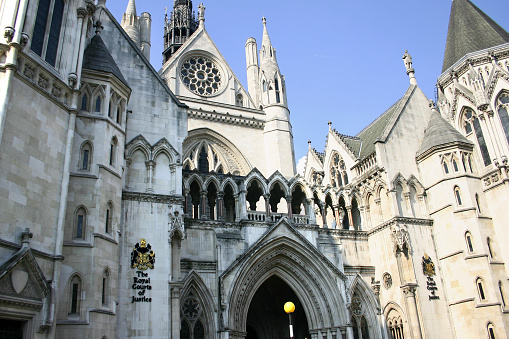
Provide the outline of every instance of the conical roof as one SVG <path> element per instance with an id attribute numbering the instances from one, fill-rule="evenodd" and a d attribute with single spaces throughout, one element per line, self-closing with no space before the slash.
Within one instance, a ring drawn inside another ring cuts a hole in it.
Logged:
<path id="1" fill-rule="evenodd" d="M 129 87 L 129 86 L 122 73 L 107 48 L 102 39 L 97 33 L 91 40 L 84 53 L 84 57 L 83 68 L 104 72 L 110 73 L 114 75 L 122 82 Z"/>
<path id="2" fill-rule="evenodd" d="M 137 16 L 136 9 L 135 0 L 129 0 L 129 2 L 125 13 L 127 14 L 131 14 L 135 16 Z"/>
<path id="3" fill-rule="evenodd" d="M 444 72 L 456 62 L 469 53 L 482 50 L 509 42 L 509 33 L 506 31 L 493 20 L 477 7 L 470 0 L 453 0 L 452 4 L 446 45 L 442 72 Z"/>
<path id="4" fill-rule="evenodd" d="M 426 128 L 421 146 L 417 153 L 417 157 L 418 157 L 434 149 L 445 146 L 461 144 L 473 147 L 472 143 L 442 117 L 437 111 L 433 111 L 430 118 L 427 128 Z"/>

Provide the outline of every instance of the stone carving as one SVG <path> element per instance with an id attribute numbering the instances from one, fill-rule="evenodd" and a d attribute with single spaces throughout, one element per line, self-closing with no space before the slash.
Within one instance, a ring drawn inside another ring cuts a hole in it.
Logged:
<path id="1" fill-rule="evenodd" d="M 407 73 L 414 72 L 414 70 L 412 67 L 412 58 L 408 52 L 408 50 L 405 50 L 405 54 L 403 55 L 403 59 Z"/>
<path id="2" fill-rule="evenodd" d="M 12 42 L 12 41 L 14 34 L 15 31 L 13 27 L 7 26 L 4 30 L 4 37 L 5 37 L 7 42 L 9 43 Z"/>
<path id="3" fill-rule="evenodd" d="M 28 64 L 25 64 L 25 69 L 24 67 L 23 75 L 30 79 L 31 80 L 33 80 L 35 75 L 36 71 L 35 67 L 32 66 Z"/>
<path id="4" fill-rule="evenodd" d="M 361 316 L 363 312 L 361 300 L 359 297 L 355 296 L 352 299 L 350 306 L 351 311 L 353 315 L 360 317 Z"/>
<path id="5" fill-rule="evenodd" d="M 436 274 L 434 264 L 429 256 L 425 253 L 422 259 L 422 264 L 423 274 L 428 277 L 432 277 L 433 276 Z"/>
<path id="6" fill-rule="evenodd" d="M 393 280 L 392 282 L 392 277 L 390 273 L 386 272 L 387 273 L 384 273 L 382 277 L 384 288 L 387 289 L 391 288 L 392 286 Z"/>
<path id="7" fill-rule="evenodd" d="M 404 251 L 405 247 L 409 250 L 411 249 L 410 242 L 409 233 L 408 235 L 407 227 L 404 225 L 393 225 L 391 228 L 392 237 L 394 245 L 395 251 Z"/>
<path id="8" fill-rule="evenodd" d="M 41 88 L 46 89 L 48 88 L 49 80 L 48 78 L 42 75 L 39 75 L 38 84 Z"/>
<path id="9" fill-rule="evenodd" d="M 11 281 L 14 291 L 18 294 L 20 294 L 26 286 L 28 282 L 29 276 L 28 272 L 24 271 L 19 267 L 12 271 L 11 276 Z"/>
<path id="10" fill-rule="evenodd" d="M 170 243 L 174 236 L 178 236 L 181 240 L 185 238 L 185 234 L 184 223 L 182 219 L 182 215 L 179 211 L 169 212 L 169 241 Z"/>

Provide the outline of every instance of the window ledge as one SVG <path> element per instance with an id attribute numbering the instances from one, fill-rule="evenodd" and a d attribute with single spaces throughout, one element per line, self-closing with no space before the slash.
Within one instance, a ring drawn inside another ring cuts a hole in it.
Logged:
<path id="1" fill-rule="evenodd" d="M 463 208 L 455 210 L 453 213 L 460 213 L 470 211 L 476 211 L 476 208 L 474 207 L 469 207 L 467 208 Z"/>
<path id="2" fill-rule="evenodd" d="M 57 321 L 57 325 L 89 325 L 89 322 L 80 319 L 76 320 L 66 319 L 68 320 L 59 320 Z"/>
<path id="3" fill-rule="evenodd" d="M 87 178 L 98 179 L 98 176 L 95 175 L 90 173 L 89 171 L 84 171 L 84 170 L 81 172 L 71 172 L 70 175 L 74 177 L 82 177 Z"/>
<path id="4" fill-rule="evenodd" d="M 68 246 L 81 247 L 85 247 L 92 248 L 93 246 L 92 244 L 84 242 L 80 242 L 74 241 L 68 242 L 68 241 L 63 243 L 63 246 Z"/>
<path id="5" fill-rule="evenodd" d="M 480 302 L 476 304 L 476 308 L 489 307 L 496 306 L 500 307 L 500 302 Z"/>
<path id="6" fill-rule="evenodd" d="M 110 242 L 115 244 L 118 245 L 118 242 L 110 236 L 102 234 L 97 233 L 93 233 L 91 234 L 95 237 L 97 237 Z"/>
<path id="7" fill-rule="evenodd" d="M 115 313 L 109 309 L 103 308 L 94 308 L 96 309 L 91 309 L 90 312 L 105 314 L 110 315 L 116 315 L 116 313 Z"/>
<path id="8" fill-rule="evenodd" d="M 484 257 L 488 257 L 488 255 L 486 254 L 470 254 L 465 256 L 465 260 L 480 258 Z"/>

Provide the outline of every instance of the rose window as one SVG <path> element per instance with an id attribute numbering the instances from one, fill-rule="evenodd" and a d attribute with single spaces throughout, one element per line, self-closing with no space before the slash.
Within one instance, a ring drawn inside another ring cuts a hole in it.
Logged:
<path id="1" fill-rule="evenodd" d="M 180 75 L 183 82 L 189 90 L 196 94 L 204 96 L 208 96 L 216 94 L 219 90 L 221 86 L 221 73 L 218 66 L 211 60 L 202 56 L 193 56 L 184 61 L 181 67 Z"/>
<path id="2" fill-rule="evenodd" d="M 188 298 L 182 305 L 182 311 L 183 313 L 187 318 L 192 320 L 197 318 L 199 316 L 200 312 L 200 305 L 197 299 L 193 298 Z"/>

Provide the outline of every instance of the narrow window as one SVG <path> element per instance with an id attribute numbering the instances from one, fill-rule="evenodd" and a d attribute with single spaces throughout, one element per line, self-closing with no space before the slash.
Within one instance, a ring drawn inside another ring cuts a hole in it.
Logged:
<path id="1" fill-rule="evenodd" d="M 462 163 L 464 171 L 467 172 L 467 168 L 466 166 L 465 159 L 466 155 L 464 154 L 462 154 Z"/>
<path id="2" fill-rule="evenodd" d="M 43 58 L 47 62 L 54 67 L 56 63 L 58 49 L 62 22 L 64 9 L 64 0 L 40 0 L 37 12 L 36 20 L 33 31 L 31 48 L 35 53 Z"/>
<path id="3" fill-rule="evenodd" d="M 472 252 L 474 252 L 474 249 L 471 235 L 468 231 L 465 236 L 467 244 L 468 251 L 471 253 Z"/>
<path id="4" fill-rule="evenodd" d="M 236 97 L 236 106 L 243 107 L 243 98 L 242 94 L 238 94 Z"/>
<path id="5" fill-rule="evenodd" d="M 106 303 L 106 279 L 107 278 L 103 277 L 102 284 L 102 296 L 101 301 L 102 299 L 102 304 L 105 305 Z"/>
<path id="6" fill-rule="evenodd" d="M 113 210 L 113 205 L 111 201 L 107 204 L 106 214 L 105 227 L 105 232 L 107 233 L 111 233 L 112 228 Z"/>
<path id="7" fill-rule="evenodd" d="M 198 168 L 199 172 L 204 173 L 210 172 L 209 171 L 209 165 L 207 153 L 205 149 L 205 147 L 202 147 L 199 154 L 198 164 Z"/>
<path id="8" fill-rule="evenodd" d="M 79 165 L 79 169 L 87 171 L 89 171 L 91 167 L 92 150 L 92 146 L 90 142 L 86 141 L 82 144 L 81 149 L 81 159 Z"/>
<path id="9" fill-rule="evenodd" d="M 504 93 L 498 97 L 497 103 L 498 109 L 497 109 L 500 120 L 508 142 L 509 142 L 509 95 L 508 93 Z"/>
<path id="10" fill-rule="evenodd" d="M 83 215 L 79 215 L 78 217 L 77 226 L 76 238 L 82 238 L 83 236 L 83 227 L 84 217 Z"/>
<path id="11" fill-rule="evenodd" d="M 100 113 L 101 111 L 101 98 L 102 97 L 98 96 L 95 103 L 95 112 Z"/>
<path id="12" fill-rule="evenodd" d="M 71 314 L 76 314 L 77 312 L 78 294 L 79 289 L 79 285 L 77 283 L 73 283 L 75 284 L 72 284 L 72 293 L 71 310 Z"/>
<path id="13" fill-rule="evenodd" d="M 109 207 L 106 211 L 106 215 L 105 232 L 108 233 L 109 233 L 110 229 L 110 211 Z"/>
<path id="14" fill-rule="evenodd" d="M 116 120 L 117 124 L 120 124 L 121 122 L 121 112 L 120 107 L 117 107 L 117 111 Z"/>
<path id="15" fill-rule="evenodd" d="M 456 172 L 460 171 L 459 170 L 457 163 L 455 159 L 452 160 L 454 171 Z"/>
<path id="16" fill-rule="evenodd" d="M 75 216 L 74 237 L 76 239 L 85 239 L 86 221 L 86 212 L 84 207 L 79 207 L 76 211 Z"/>
<path id="17" fill-rule="evenodd" d="M 480 300 L 482 301 L 486 300 L 486 298 L 483 286 L 482 279 L 480 278 L 478 278 L 476 283 L 477 285 L 479 296 Z"/>
<path id="18" fill-rule="evenodd" d="M 76 275 L 70 280 L 69 291 L 70 295 L 69 296 L 69 314 L 78 315 L 79 315 L 80 311 L 80 301 L 81 283 L 81 279 Z"/>
<path id="19" fill-rule="evenodd" d="M 101 300 L 103 306 L 108 306 L 109 300 L 108 302 L 109 296 L 109 273 L 108 269 L 105 269 L 103 273 L 102 286 Z"/>
<path id="20" fill-rule="evenodd" d="M 83 158 L 82 169 L 84 170 L 88 170 L 88 164 L 89 154 L 89 150 L 84 150 L 83 154 Z"/>
<path id="21" fill-rule="evenodd" d="M 87 111 L 88 109 L 88 98 L 87 94 L 84 94 L 82 97 L 81 106 L 81 110 Z"/>
<path id="22" fill-rule="evenodd" d="M 279 84 L 277 79 L 275 79 L 275 88 L 276 102 L 279 103 L 280 103 L 280 99 Z"/>
<path id="23" fill-rule="evenodd" d="M 457 203 L 460 207 L 462 205 L 461 194 L 460 196 L 460 191 L 459 187 L 456 186 L 454 190 L 457 202 Z"/>
<path id="24" fill-rule="evenodd" d="M 111 166 L 115 166 L 116 160 L 117 141 L 118 140 L 114 137 L 111 142 L 110 147 L 110 157 L 109 162 Z"/>
<path id="25" fill-rule="evenodd" d="M 479 200 L 479 195 L 477 194 L 475 194 L 476 205 L 477 207 L 478 213 L 482 213 Z"/>
<path id="26" fill-rule="evenodd" d="M 504 296 L 502 283 L 500 280 L 498 284 L 500 295 L 501 295 L 502 305 L 505 309 L 506 305 L 505 296 Z"/>
<path id="27" fill-rule="evenodd" d="M 494 327 L 492 323 L 489 323 L 487 328 L 488 330 L 489 339 L 496 339 L 495 334 Z"/>
<path id="28" fill-rule="evenodd" d="M 490 257 L 490 258 L 494 258 L 494 253 L 492 249 L 492 246 L 490 237 L 487 237 L 487 244 Z"/>
<path id="29" fill-rule="evenodd" d="M 268 91 L 267 90 L 267 86 L 265 81 L 264 79 L 262 83 L 263 91 L 264 92 Z"/>
<path id="30" fill-rule="evenodd" d="M 109 101 L 108 108 L 108 117 L 111 118 L 112 118 L 111 101 L 110 103 Z"/>
<path id="31" fill-rule="evenodd" d="M 444 160 L 443 165 L 443 167 L 446 175 L 447 174 L 449 173 L 449 170 L 446 162 Z"/>

